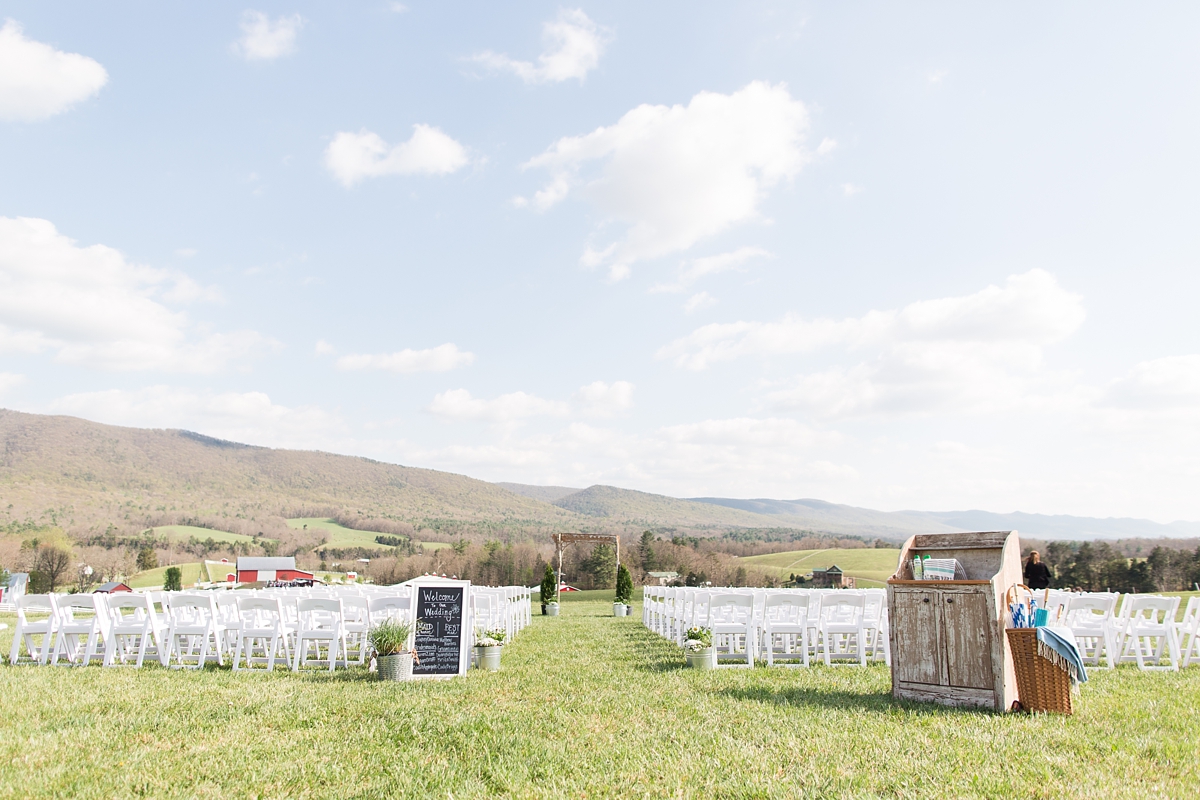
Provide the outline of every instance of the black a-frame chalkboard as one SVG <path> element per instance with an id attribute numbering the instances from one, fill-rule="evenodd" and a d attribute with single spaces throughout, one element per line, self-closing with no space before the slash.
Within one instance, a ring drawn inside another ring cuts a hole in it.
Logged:
<path id="1" fill-rule="evenodd" d="M 413 667 L 413 678 L 444 677 L 465 674 L 470 662 L 469 653 L 471 638 L 469 628 L 469 610 L 470 582 L 441 579 L 417 579 L 411 582 L 415 593 L 414 607 L 415 625 L 414 644 L 419 660 Z"/>

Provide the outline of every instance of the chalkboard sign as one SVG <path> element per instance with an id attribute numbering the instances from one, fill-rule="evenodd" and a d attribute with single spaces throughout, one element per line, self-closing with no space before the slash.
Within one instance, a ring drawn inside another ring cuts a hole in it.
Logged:
<path id="1" fill-rule="evenodd" d="M 469 664 L 468 648 L 471 641 L 465 630 L 468 618 L 469 581 L 415 582 L 414 586 L 416 594 L 415 613 L 415 647 L 420 662 L 413 667 L 413 677 L 434 677 L 464 674 Z"/>

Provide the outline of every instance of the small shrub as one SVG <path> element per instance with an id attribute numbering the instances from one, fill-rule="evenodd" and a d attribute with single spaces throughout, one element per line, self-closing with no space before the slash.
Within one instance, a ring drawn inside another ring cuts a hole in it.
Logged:
<path id="1" fill-rule="evenodd" d="M 164 591 L 182 591 L 182 571 L 180 567 L 176 566 L 166 568 L 164 579 Z"/>
<path id="2" fill-rule="evenodd" d="M 412 632 L 413 626 L 410 622 L 388 618 L 371 629 L 368 636 L 371 645 L 377 655 L 382 656 L 396 655 L 407 651 L 409 639 Z"/>

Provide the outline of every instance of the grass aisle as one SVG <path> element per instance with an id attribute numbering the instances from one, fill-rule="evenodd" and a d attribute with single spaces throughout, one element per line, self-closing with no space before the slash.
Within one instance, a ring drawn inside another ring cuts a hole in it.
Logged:
<path id="1" fill-rule="evenodd" d="M 1173 674 L 1094 671 L 1073 718 L 1001 716 L 892 702 L 884 667 L 688 671 L 678 651 L 641 628 L 637 619 L 612 619 L 609 603 L 584 600 L 564 603 L 562 617 L 539 618 L 506 649 L 502 673 L 474 673 L 452 681 L 382 685 L 362 672 L 253 675 L 212 668 L 202 671 L 0 668 L 0 797 L 63 796 L 340 797 L 828 797 L 1180 797 L 1200 795 L 1198 736 L 1200 728 L 1200 668 Z M 13 618 L 5 614 L 0 646 L 7 652 Z"/>

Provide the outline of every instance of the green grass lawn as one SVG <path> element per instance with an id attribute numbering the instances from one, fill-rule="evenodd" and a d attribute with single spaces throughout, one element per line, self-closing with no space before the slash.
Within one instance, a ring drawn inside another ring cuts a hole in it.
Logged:
<path id="1" fill-rule="evenodd" d="M 254 544 L 261 540 L 274 541 L 262 536 L 258 538 L 234 533 L 184 525 L 170 525 L 168 526 L 160 526 L 153 529 L 156 534 L 165 534 L 172 542 L 186 542 L 193 537 L 199 540 L 204 541 L 210 538 L 217 542 L 228 543 L 247 543 Z"/>
<path id="2" fill-rule="evenodd" d="M 358 547 L 376 549 L 384 547 L 375 541 L 379 533 L 366 531 L 360 531 L 344 527 L 330 519 L 324 518 L 298 518 L 286 520 L 290 528 L 301 529 L 307 526 L 308 531 L 316 530 L 328 533 L 328 546 L 332 548 L 341 548 Z M 427 551 L 451 546 L 447 543 L 435 542 L 425 542 L 421 544 Z"/>
<path id="3" fill-rule="evenodd" d="M 895 572 L 899 556 L 899 549 L 858 548 L 849 549 L 799 550 L 740 558 L 741 562 L 752 565 L 785 579 L 792 573 L 804 574 L 816 569 L 824 569 L 836 564 L 846 575 L 857 578 L 859 587 L 880 586 Z"/>
<path id="4" fill-rule="evenodd" d="M 1182 798 L 1200 795 L 1196 730 L 1200 729 L 1200 667 L 1173 673 L 1096 670 L 1077 698 L 1074 717 L 1003 715 L 892 701 L 886 667 L 687 671 L 679 650 L 640 627 L 639 618 L 612 618 L 609 597 L 565 601 L 559 618 L 540 617 L 505 650 L 501 673 L 474 672 L 456 680 L 381 684 L 361 669 L 247 675 L 213 667 L 197 673 L 160 669 L 0 667 L 0 797 L 499 797 L 695 797 L 699 798 L 846 797 Z M 3 615 L 0 650 L 7 650 L 13 616 Z"/>

